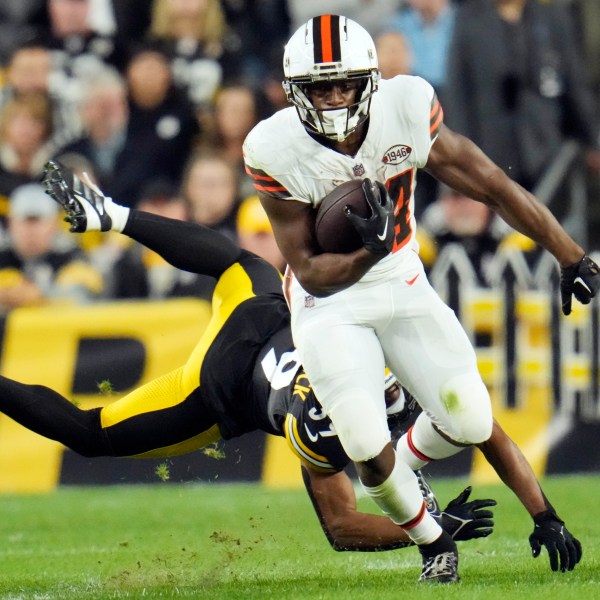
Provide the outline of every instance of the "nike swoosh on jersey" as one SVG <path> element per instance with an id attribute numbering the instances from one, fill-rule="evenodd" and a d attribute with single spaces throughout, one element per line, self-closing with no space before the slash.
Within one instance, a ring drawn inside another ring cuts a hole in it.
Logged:
<path id="1" fill-rule="evenodd" d="M 420 275 L 420 273 L 419 273 L 412 278 L 413 279 L 405 280 L 405 282 L 410 286 L 412 286 Z"/>
<path id="2" fill-rule="evenodd" d="M 306 424 L 305 425 L 305 429 L 307 434 L 309 438 L 312 442 L 316 442 L 318 440 L 319 436 L 319 434 L 313 434 Z"/>

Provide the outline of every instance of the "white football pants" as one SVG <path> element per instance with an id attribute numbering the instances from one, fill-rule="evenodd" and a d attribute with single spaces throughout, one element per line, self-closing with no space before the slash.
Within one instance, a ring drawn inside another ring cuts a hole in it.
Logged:
<path id="1" fill-rule="evenodd" d="M 384 400 L 384 364 L 415 397 L 425 413 L 441 432 L 460 444 L 483 443 L 492 433 L 492 415 L 490 398 L 478 372 L 474 349 L 453 311 L 444 304 L 427 280 L 421 261 L 412 251 L 408 256 L 396 262 L 387 275 L 375 281 L 362 281 L 327 298 L 315 298 L 306 293 L 294 279 L 291 287 L 292 333 L 303 365 L 320 402 L 331 419 L 346 453 L 355 462 L 368 460 L 378 455 L 390 438 Z"/>

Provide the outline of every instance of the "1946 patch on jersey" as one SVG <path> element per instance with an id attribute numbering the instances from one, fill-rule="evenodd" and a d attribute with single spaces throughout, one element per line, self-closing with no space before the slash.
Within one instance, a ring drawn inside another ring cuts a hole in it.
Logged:
<path id="1" fill-rule="evenodd" d="M 382 161 L 385 164 L 394 165 L 398 165 L 405 161 L 409 157 L 412 152 L 412 148 L 408 146 L 400 144 L 396 144 L 388 149 L 383 156 Z"/>

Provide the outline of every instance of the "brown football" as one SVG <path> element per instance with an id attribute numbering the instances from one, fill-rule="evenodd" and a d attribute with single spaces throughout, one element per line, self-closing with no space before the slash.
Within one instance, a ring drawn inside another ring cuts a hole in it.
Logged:
<path id="1" fill-rule="evenodd" d="M 362 180 L 349 180 L 339 185 L 331 192 L 323 198 L 317 210 L 315 225 L 317 242 L 324 252 L 339 253 L 347 253 L 359 249 L 363 244 L 360 235 L 344 213 L 345 206 L 350 206 L 356 214 L 364 218 L 368 217 L 371 213 L 362 188 Z"/>

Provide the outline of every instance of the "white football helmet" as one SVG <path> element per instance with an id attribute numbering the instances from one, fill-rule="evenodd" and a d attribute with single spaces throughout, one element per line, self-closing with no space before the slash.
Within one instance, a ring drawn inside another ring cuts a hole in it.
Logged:
<path id="1" fill-rule="evenodd" d="M 285 77 L 283 85 L 288 101 L 295 105 L 300 119 L 308 131 L 341 142 L 368 118 L 372 95 L 378 88 L 380 75 L 375 44 L 368 32 L 355 22 L 343 16 L 331 15 L 322 15 L 311 19 L 294 33 L 285 47 L 283 68 Z M 307 86 L 317 82 L 340 81 L 345 80 L 360 80 L 360 85 L 357 94 L 357 100 L 354 104 L 340 109 L 318 110 L 312 104 L 307 93 Z"/>

